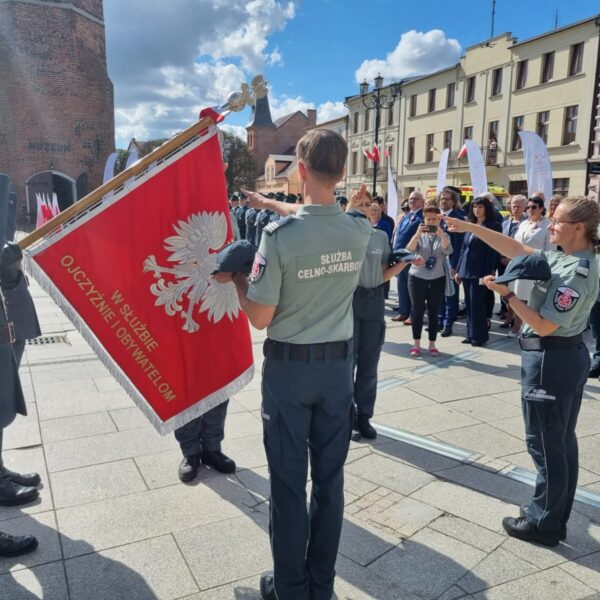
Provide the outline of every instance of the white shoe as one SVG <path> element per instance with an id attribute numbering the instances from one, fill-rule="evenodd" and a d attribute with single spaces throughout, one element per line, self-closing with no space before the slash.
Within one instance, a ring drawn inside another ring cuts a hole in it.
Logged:
<path id="1" fill-rule="evenodd" d="M 512 331 L 510 331 L 507 333 L 507 337 L 511 338 L 515 338 L 518 337 L 518 334 Z"/>

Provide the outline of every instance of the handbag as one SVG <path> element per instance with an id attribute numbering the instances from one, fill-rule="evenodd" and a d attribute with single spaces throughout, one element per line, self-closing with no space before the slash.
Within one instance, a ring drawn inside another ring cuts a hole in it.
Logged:
<path id="1" fill-rule="evenodd" d="M 454 281 L 451 274 L 451 267 L 450 262 L 448 257 L 446 257 L 443 262 L 445 279 L 445 296 L 449 297 L 455 295 L 455 290 Z"/>

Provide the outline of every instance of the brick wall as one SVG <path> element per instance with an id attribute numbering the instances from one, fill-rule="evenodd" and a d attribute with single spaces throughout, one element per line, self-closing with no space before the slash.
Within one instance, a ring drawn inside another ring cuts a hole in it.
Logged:
<path id="1" fill-rule="evenodd" d="M 34 174 L 51 169 L 78 182 L 78 196 L 84 195 L 102 183 L 103 168 L 107 157 L 114 148 L 114 121 L 113 88 L 107 73 L 104 28 L 96 19 L 102 15 L 102 0 L 74 0 L 73 5 L 91 12 L 91 19 L 69 8 L 14 2 L 0 4 L 0 134 L 0 171 L 8 174 L 16 187 L 18 198 L 18 215 L 25 214 L 25 182 Z"/>
<path id="2" fill-rule="evenodd" d="M 254 126 L 248 128 L 248 132 L 253 134 L 254 138 L 252 150 L 259 169 L 259 175 L 264 174 L 264 168 L 266 160 L 270 154 L 283 154 L 290 148 L 295 146 L 297 142 L 306 132 L 307 128 L 312 127 L 316 125 L 316 110 L 308 110 L 308 116 L 299 111 L 295 113 L 278 128 L 269 126 L 259 127 Z"/>

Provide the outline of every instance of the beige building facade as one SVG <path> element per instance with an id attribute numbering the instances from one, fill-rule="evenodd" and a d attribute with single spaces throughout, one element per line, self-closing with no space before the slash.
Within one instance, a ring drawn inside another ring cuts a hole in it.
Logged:
<path id="1" fill-rule="evenodd" d="M 336 132 L 346 140 L 347 140 L 348 116 L 344 114 L 344 116 L 324 122 L 318 124 L 313 127 L 308 128 L 307 131 L 314 129 L 327 129 Z M 346 196 L 346 180 L 342 179 L 336 186 L 334 193 L 337 196 Z"/>
<path id="2" fill-rule="evenodd" d="M 375 139 L 375 125 L 376 115 L 373 109 L 367 110 L 360 95 L 345 98 L 345 103 L 349 112 L 347 129 L 348 151 L 348 159 L 346 169 L 346 195 L 349 195 L 351 190 L 357 188 L 362 182 L 367 183 L 368 189 L 372 191 L 373 173 L 373 164 L 363 155 L 363 148 L 372 150 Z M 397 98 L 390 108 L 383 108 L 380 112 L 380 125 L 378 133 L 378 145 L 380 156 L 376 188 L 378 194 L 385 196 L 387 192 L 388 161 L 391 161 L 394 176 L 397 176 L 398 152 L 400 145 L 400 98 Z M 382 94 L 391 98 L 392 91 L 391 86 L 382 87 Z M 384 158 L 384 150 L 390 154 L 390 158 Z"/>
<path id="3" fill-rule="evenodd" d="M 594 120 L 594 129 L 592 139 L 592 151 L 588 166 L 589 179 L 588 180 L 588 195 L 600 203 L 600 75 L 597 87 L 595 119 Z"/>
<path id="4" fill-rule="evenodd" d="M 600 186 L 600 177 L 588 178 L 588 172 L 600 168 L 591 165 L 600 162 L 600 121 L 598 92 L 600 15 L 520 42 L 507 33 L 467 48 L 459 63 L 441 71 L 401 82 L 401 98 L 394 104 L 392 116 L 383 109 L 379 134 L 380 150 L 390 147 L 393 172 L 400 195 L 406 196 L 414 189 L 425 191 L 436 184 L 440 155 L 444 148 L 451 149 L 446 181 L 449 185 L 470 185 L 467 159 L 457 157 L 466 138 L 474 140 L 482 150 L 489 184 L 503 187 L 510 193 L 526 193 L 527 185 L 518 130 L 536 131 L 546 142 L 552 164 L 554 193 L 584 194 L 589 186 Z M 365 110 L 360 95 L 345 99 L 349 109 L 349 155 L 346 186 L 349 190 L 364 181 L 370 186 L 372 171 L 363 159 L 361 147 L 372 147 L 374 112 Z M 387 191 L 387 162 L 382 158 L 377 187 L 380 194 Z"/>

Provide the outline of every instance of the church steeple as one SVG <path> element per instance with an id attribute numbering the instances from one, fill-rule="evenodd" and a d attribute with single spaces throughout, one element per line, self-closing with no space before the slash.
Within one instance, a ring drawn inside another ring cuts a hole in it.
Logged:
<path id="1" fill-rule="evenodd" d="M 255 127 L 274 126 L 270 111 L 268 96 L 256 99 L 256 103 L 252 110 L 252 116 L 251 121 L 247 127 Z"/>

